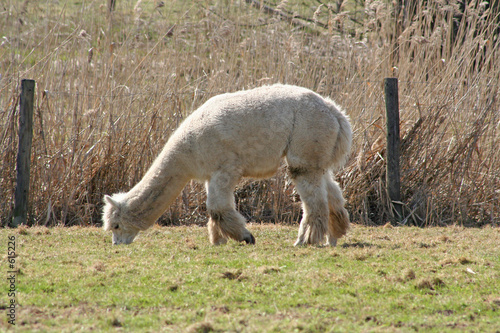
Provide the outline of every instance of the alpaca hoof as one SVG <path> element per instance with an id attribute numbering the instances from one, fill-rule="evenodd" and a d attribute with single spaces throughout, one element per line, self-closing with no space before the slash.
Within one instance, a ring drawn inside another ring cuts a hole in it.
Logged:
<path id="1" fill-rule="evenodd" d="M 254 245 L 255 244 L 255 240 L 254 236 L 251 233 L 249 234 L 245 237 L 243 238 L 243 241 L 247 242 L 246 243 L 246 244 L 250 244 Z"/>

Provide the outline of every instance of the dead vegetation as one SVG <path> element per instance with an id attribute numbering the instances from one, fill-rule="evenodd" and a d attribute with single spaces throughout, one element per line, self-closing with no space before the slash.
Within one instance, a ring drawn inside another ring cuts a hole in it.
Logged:
<path id="1" fill-rule="evenodd" d="M 102 195 L 128 189 L 140 179 L 171 133 L 190 112 L 215 94 L 278 82 L 301 85 L 332 97 L 348 111 L 355 129 L 355 147 L 349 165 L 338 173 L 353 221 L 371 225 L 381 225 L 393 220 L 385 190 L 383 77 L 399 77 L 402 144 L 401 159 L 404 213 L 403 223 L 422 226 L 455 224 L 478 225 L 500 222 L 499 93 L 498 5 L 475 2 L 463 7 L 459 1 L 422 3 L 410 8 L 401 8 L 388 1 L 337 1 L 335 5 L 319 5 L 313 0 L 307 6 L 291 1 L 272 4 L 253 1 L 237 3 L 223 2 L 173 1 L 169 6 L 157 7 L 152 2 L 124 0 L 119 2 L 112 13 L 96 2 L 62 5 L 55 2 L 9 2 L 0 17 L 0 185 L 0 206 L 2 225 L 6 225 L 11 217 L 17 146 L 18 97 L 21 78 L 31 78 L 37 81 L 32 165 L 30 223 L 42 225 L 99 225 Z M 281 169 L 277 176 L 269 180 L 242 183 L 237 190 L 237 205 L 243 214 L 258 221 L 293 223 L 299 219 L 300 210 L 294 190 Z M 192 182 L 161 219 L 162 224 L 205 223 L 203 186 Z"/>

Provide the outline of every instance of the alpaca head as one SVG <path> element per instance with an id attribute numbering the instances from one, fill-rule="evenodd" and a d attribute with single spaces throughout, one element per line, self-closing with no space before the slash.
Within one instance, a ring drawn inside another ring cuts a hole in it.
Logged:
<path id="1" fill-rule="evenodd" d="M 115 195 L 111 197 L 107 195 L 104 198 L 105 204 L 103 212 L 103 220 L 104 222 L 103 227 L 105 231 L 111 230 L 113 233 L 112 241 L 114 245 L 123 244 L 130 244 L 134 239 L 140 230 L 141 229 L 134 224 L 134 217 L 127 214 L 125 204 L 120 199 L 120 195 Z"/>

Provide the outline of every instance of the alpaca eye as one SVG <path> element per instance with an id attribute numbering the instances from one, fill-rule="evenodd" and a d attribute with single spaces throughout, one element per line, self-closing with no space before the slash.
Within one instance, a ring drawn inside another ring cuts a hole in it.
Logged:
<path id="1" fill-rule="evenodd" d="M 119 225 L 115 225 L 114 229 L 117 230 L 115 229 L 119 229 Z"/>

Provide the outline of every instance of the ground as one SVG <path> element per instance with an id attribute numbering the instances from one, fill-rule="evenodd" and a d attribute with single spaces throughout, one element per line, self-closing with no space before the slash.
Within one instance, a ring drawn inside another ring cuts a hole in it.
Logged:
<path id="1" fill-rule="evenodd" d="M 155 227 L 145 232 L 130 246 L 115 246 L 111 245 L 111 235 L 97 228 L 39 228 L 1 229 L 2 239 L 15 238 L 16 302 L 15 318 L 16 331 L 140 331 L 245 332 L 412 331 L 453 331 L 457 330 L 498 332 L 500 325 L 500 229 L 496 227 L 473 229 L 454 227 L 443 228 L 373 227 L 354 226 L 346 238 L 341 240 L 338 247 L 292 247 L 298 228 L 291 226 L 250 224 L 249 228 L 258 240 L 254 247 L 230 241 L 227 245 L 215 247 L 209 244 L 205 227 Z M 0 303 L 7 313 L 11 298 L 4 290 Z M 2 330 L 13 329 L 4 315 L 1 321 Z M 2 244 L 3 262 L 8 262 L 7 244 Z"/>

